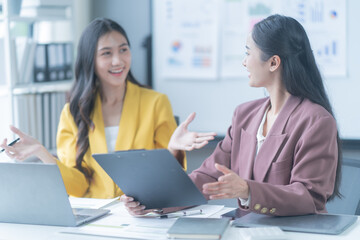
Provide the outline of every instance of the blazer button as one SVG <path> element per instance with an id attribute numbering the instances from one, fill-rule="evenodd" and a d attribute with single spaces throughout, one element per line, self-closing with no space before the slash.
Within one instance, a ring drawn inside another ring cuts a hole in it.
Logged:
<path id="1" fill-rule="evenodd" d="M 255 204 L 254 208 L 255 210 L 259 210 L 261 207 L 261 205 L 259 204 Z"/>
<path id="2" fill-rule="evenodd" d="M 265 207 L 261 209 L 261 213 L 265 214 L 266 212 L 267 214 L 268 209 Z"/>
<path id="3" fill-rule="evenodd" d="M 269 212 L 272 214 L 274 214 L 276 212 L 276 208 L 271 208 Z"/>

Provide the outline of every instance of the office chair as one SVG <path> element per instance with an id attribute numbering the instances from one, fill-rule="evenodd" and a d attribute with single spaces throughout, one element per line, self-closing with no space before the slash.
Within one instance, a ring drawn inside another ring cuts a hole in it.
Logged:
<path id="1" fill-rule="evenodd" d="M 177 126 L 179 126 L 180 121 L 179 116 L 174 115 L 174 116 Z"/>
<path id="2" fill-rule="evenodd" d="M 360 215 L 360 187 L 359 189 L 360 181 L 360 160 L 353 159 L 347 158 L 343 158 L 342 169 L 342 175 L 340 187 L 340 192 L 343 196 L 341 199 L 337 197 L 331 201 L 326 204 L 326 207 L 329 213 L 336 214 L 341 214 Z"/>

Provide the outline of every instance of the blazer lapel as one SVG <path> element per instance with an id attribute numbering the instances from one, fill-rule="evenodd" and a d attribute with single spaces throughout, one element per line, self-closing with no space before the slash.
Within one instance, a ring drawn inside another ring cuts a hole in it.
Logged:
<path id="1" fill-rule="evenodd" d="M 246 130 L 241 128 L 241 136 L 239 153 L 239 157 L 238 161 L 240 162 L 239 171 L 239 176 L 240 176 L 246 179 L 253 179 L 253 175 L 254 161 L 256 152 L 257 142 L 256 136 L 258 128 L 265 112 L 270 103 L 270 98 L 266 101 L 265 101 L 255 116 L 253 121 L 249 125 Z"/>
<path id="2" fill-rule="evenodd" d="M 92 120 L 95 126 L 94 130 L 89 129 L 89 140 L 91 152 L 91 154 L 96 153 L 106 153 L 108 152 L 106 142 L 104 123 L 102 113 L 100 94 L 97 94 L 95 102 L 95 105 Z"/>
<path id="3" fill-rule="evenodd" d="M 283 133 L 288 120 L 292 113 L 301 102 L 301 99 L 298 98 L 291 95 L 283 107 L 274 123 L 269 132 L 262 146 L 259 151 L 257 156 L 255 160 L 254 168 L 254 179 L 258 181 L 264 181 L 266 174 L 270 167 L 272 162 L 274 161 L 282 149 L 284 143 L 287 138 L 287 133 Z"/>
<path id="4" fill-rule="evenodd" d="M 137 132 L 139 121 L 139 117 L 140 95 L 140 87 L 134 84 L 127 80 L 127 86 L 125 98 L 124 100 L 122 113 L 119 125 L 119 130 L 116 142 L 116 150 L 127 150 L 133 148 L 133 144 Z"/>

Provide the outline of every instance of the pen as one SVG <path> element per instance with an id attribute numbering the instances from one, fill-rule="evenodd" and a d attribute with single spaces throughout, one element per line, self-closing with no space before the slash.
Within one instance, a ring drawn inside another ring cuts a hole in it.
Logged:
<path id="1" fill-rule="evenodd" d="M 198 209 L 200 210 L 192 210 L 186 211 L 182 211 L 184 217 L 185 216 L 186 216 L 198 214 L 202 214 L 202 209 Z"/>
<path id="2" fill-rule="evenodd" d="M 19 138 L 16 139 L 10 143 L 9 142 L 8 146 L 12 146 L 13 145 L 21 139 Z M 2 149 L 1 151 L 0 149 L 0 153 L 4 152 L 5 150 L 6 149 Z"/>
<path id="3" fill-rule="evenodd" d="M 157 217 L 161 218 L 165 218 L 180 217 L 184 216 L 197 215 L 197 214 L 200 215 L 203 213 L 202 209 L 200 209 L 196 210 L 182 211 L 166 214 L 164 214 Z"/>

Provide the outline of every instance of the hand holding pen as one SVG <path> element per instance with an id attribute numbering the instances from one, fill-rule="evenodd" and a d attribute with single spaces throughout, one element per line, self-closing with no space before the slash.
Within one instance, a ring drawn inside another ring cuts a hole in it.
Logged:
<path id="1" fill-rule="evenodd" d="M 32 156 L 39 158 L 42 162 L 47 163 L 56 163 L 56 159 L 52 155 L 39 141 L 32 137 L 24 133 L 15 127 L 10 125 L 10 130 L 15 134 L 20 137 L 9 144 L 7 144 L 7 139 L 4 139 L 0 146 L 4 149 L 0 151 L 4 151 L 9 158 L 22 161 Z"/>
<path id="2" fill-rule="evenodd" d="M 18 138 L 16 139 L 7 145 L 10 146 L 11 146 L 18 142 L 20 139 L 21 138 Z M 5 151 L 4 147 L 1 151 L 0 149 L 0 153 L 4 152 Z"/>

